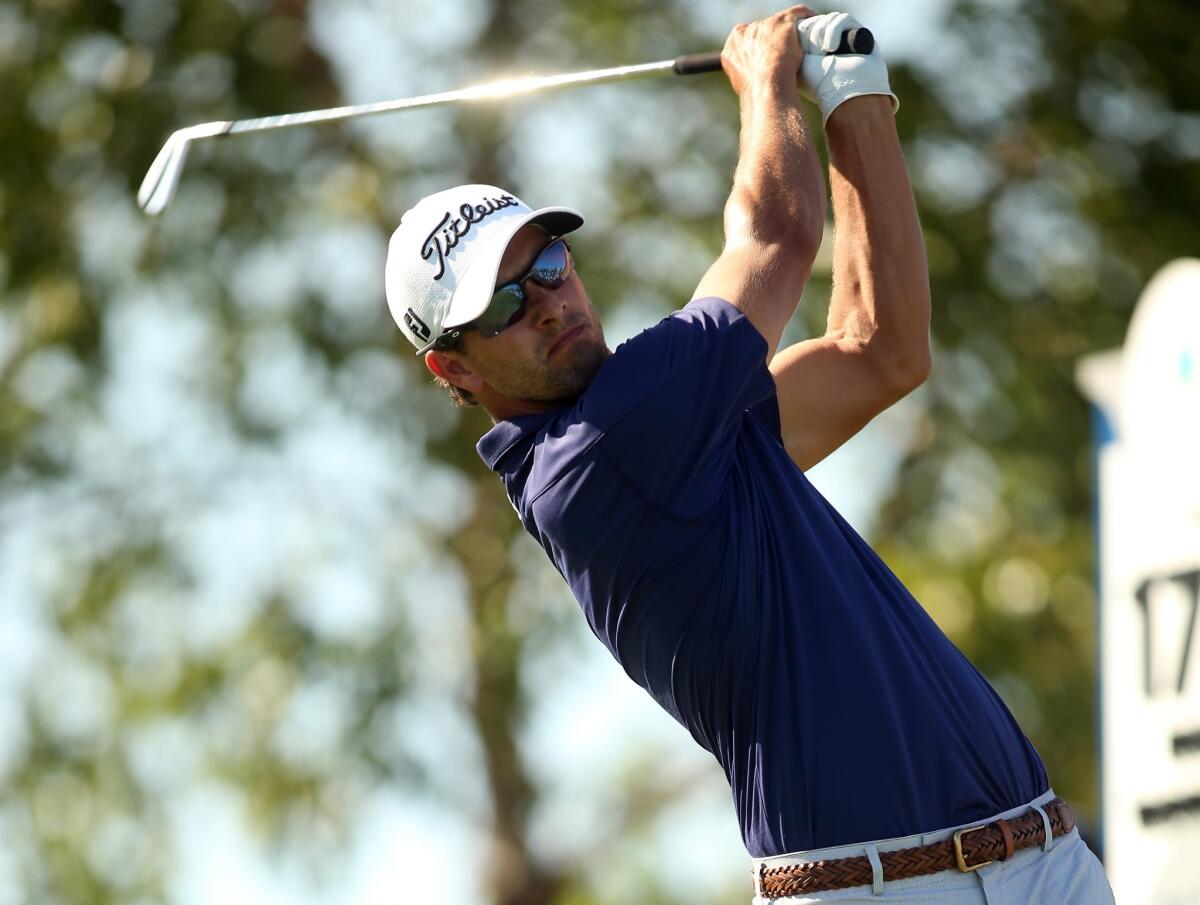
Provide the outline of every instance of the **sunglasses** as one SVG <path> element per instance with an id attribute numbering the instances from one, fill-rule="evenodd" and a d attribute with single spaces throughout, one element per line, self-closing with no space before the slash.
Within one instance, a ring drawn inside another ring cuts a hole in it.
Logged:
<path id="1" fill-rule="evenodd" d="M 448 329 L 440 336 L 436 347 L 444 349 L 453 346 L 463 334 L 473 330 L 477 331 L 485 338 L 491 338 L 523 319 L 528 295 L 523 285 L 529 280 L 549 289 L 557 289 L 565 283 L 573 269 L 573 261 L 569 245 L 563 238 L 556 238 L 540 251 L 529 270 L 519 278 L 496 288 L 486 309 L 479 317 L 469 323 Z"/>

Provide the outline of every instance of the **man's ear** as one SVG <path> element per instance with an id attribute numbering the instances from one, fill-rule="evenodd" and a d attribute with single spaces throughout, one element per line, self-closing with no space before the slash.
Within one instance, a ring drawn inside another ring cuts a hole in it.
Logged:
<path id="1" fill-rule="evenodd" d="M 457 387 L 471 393 L 477 393 L 484 383 L 483 378 L 458 356 L 451 352 L 436 350 L 428 351 L 424 358 L 426 365 L 433 375 Z"/>

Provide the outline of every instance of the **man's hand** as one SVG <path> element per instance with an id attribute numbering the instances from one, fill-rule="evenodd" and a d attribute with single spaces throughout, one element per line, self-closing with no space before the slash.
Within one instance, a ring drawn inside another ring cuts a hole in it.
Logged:
<path id="1" fill-rule="evenodd" d="M 801 91 L 811 100 L 816 101 L 822 113 L 823 122 L 827 123 L 830 115 L 840 104 L 852 98 L 868 95 L 884 95 L 891 98 L 894 113 L 900 103 L 890 88 L 886 66 L 877 44 L 870 54 L 838 55 L 834 53 L 844 34 L 860 24 L 845 12 L 805 17 L 797 27 L 804 55 L 801 71 Z"/>
<path id="2" fill-rule="evenodd" d="M 800 21 L 815 14 L 806 6 L 796 6 L 749 24 L 737 24 L 728 37 L 721 55 L 723 67 L 735 92 L 740 96 L 748 90 L 761 87 L 779 87 L 796 88 L 804 54 L 797 36 L 797 26 Z"/>

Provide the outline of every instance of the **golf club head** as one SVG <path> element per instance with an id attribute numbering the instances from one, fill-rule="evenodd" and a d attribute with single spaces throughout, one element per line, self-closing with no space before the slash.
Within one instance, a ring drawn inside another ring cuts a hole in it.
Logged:
<path id="1" fill-rule="evenodd" d="M 151 164 L 138 191 L 137 198 L 139 206 L 149 215 L 156 215 L 162 212 L 174 197 L 186 161 L 189 143 L 195 139 L 213 137 L 225 134 L 232 125 L 229 121 L 201 124 L 176 131 L 169 138 Z"/>

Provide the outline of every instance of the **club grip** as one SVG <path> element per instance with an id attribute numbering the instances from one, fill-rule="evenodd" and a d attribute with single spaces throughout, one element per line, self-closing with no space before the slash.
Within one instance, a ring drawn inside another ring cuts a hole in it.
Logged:
<path id="1" fill-rule="evenodd" d="M 676 58 L 673 63 L 673 71 L 679 75 L 690 75 L 718 71 L 722 69 L 719 52 L 686 55 Z M 870 54 L 874 48 L 873 34 L 866 27 L 857 27 L 844 32 L 838 47 L 833 53 L 841 55 L 852 54 Z"/>
<path id="2" fill-rule="evenodd" d="M 856 27 L 844 32 L 838 47 L 833 53 L 840 55 L 854 54 L 859 55 L 871 54 L 875 46 L 873 35 L 866 27 Z"/>

